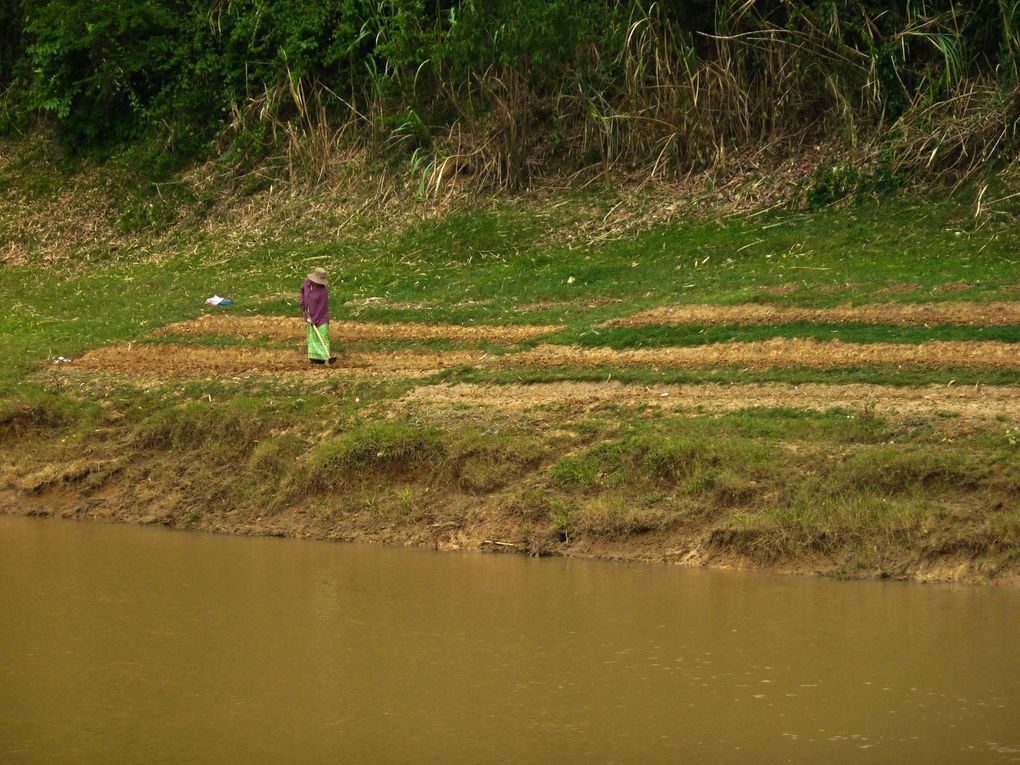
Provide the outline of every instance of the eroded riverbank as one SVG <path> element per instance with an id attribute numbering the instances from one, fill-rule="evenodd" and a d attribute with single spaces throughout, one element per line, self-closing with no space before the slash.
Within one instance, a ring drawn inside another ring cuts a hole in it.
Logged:
<path id="1" fill-rule="evenodd" d="M 1007 386 L 924 386 L 748 384 L 638 385 L 612 382 L 521 385 L 404 384 L 405 388 L 315 376 L 290 389 L 277 380 L 266 391 L 251 390 L 251 380 L 203 384 L 204 396 L 187 386 L 124 390 L 114 381 L 92 380 L 86 397 L 45 397 L 6 414 L 3 431 L 10 456 L 0 476 L 0 509 L 6 513 L 117 521 L 236 534 L 385 543 L 448 550 L 481 550 L 833 575 L 941 581 L 1020 583 L 1019 449 L 1008 423 L 1020 420 L 1020 389 Z M 71 374 L 65 385 L 80 396 L 83 378 Z"/>
<path id="2" fill-rule="evenodd" d="M 889 199 L 821 211 L 761 211 L 727 220 L 693 219 L 610 238 L 549 240 L 557 225 L 584 229 L 594 213 L 572 196 L 556 196 L 545 223 L 504 205 L 448 211 L 434 221 L 363 229 L 280 230 L 277 239 L 254 241 L 184 231 L 96 260 L 61 261 L 59 277 L 40 281 L 35 267 L 14 266 L 0 273 L 6 303 L 0 349 L 13 363 L 0 369 L 0 500 L 6 512 L 102 519 L 231 533 L 365 541 L 543 556 L 593 557 L 869 577 L 978 582 L 1014 582 L 1020 570 L 1020 309 L 1015 252 L 1018 232 L 1002 215 L 975 217 L 973 204 L 960 199 Z M 313 264 L 329 270 L 335 366 L 309 367 L 295 290 Z M 202 308 L 212 291 L 231 298 L 231 307 Z"/>

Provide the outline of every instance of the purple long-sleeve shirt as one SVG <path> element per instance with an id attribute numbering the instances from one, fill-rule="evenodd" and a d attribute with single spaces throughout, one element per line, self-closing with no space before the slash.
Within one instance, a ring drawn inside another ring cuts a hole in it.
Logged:
<path id="1" fill-rule="evenodd" d="M 321 326 L 329 322 L 328 303 L 328 287 L 320 285 L 306 278 L 302 284 L 300 303 L 306 318 L 311 320 L 315 327 Z"/>

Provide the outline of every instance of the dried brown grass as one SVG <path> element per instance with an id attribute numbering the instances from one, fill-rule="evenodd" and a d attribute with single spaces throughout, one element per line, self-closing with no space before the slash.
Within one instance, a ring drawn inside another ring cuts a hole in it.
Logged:
<path id="1" fill-rule="evenodd" d="M 630 316 L 607 321 L 603 326 L 632 327 L 659 325 L 714 325 L 727 324 L 762 326 L 799 322 L 838 324 L 854 323 L 905 326 L 961 325 L 966 326 L 1006 326 L 1020 324 L 1020 302 L 1008 301 L 973 302 L 969 300 L 932 303 L 890 303 L 822 308 L 791 307 L 760 304 L 715 305 L 693 304 L 658 307 Z M 954 292 L 971 285 L 946 285 L 940 292 Z M 902 285 L 913 290 L 915 285 Z"/>

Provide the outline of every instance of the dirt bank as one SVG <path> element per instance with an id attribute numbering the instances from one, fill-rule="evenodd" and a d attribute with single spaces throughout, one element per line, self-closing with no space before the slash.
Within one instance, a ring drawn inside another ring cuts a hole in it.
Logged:
<path id="1" fill-rule="evenodd" d="M 353 514 L 337 519 L 328 508 L 305 503 L 271 515 L 246 510 L 229 512 L 217 508 L 201 514 L 180 507 L 188 498 L 178 491 L 170 491 L 162 502 L 151 500 L 152 486 L 142 501 L 131 497 L 128 487 L 111 487 L 99 494 L 85 495 L 73 489 L 46 490 L 36 493 L 0 488 L 0 514 L 162 526 L 175 529 L 244 536 L 266 536 L 350 543 L 382 544 L 438 550 L 527 555 L 533 557 L 558 556 L 585 559 L 771 572 L 856 579 L 878 578 L 929 583 L 990 584 L 1020 588 L 1020 564 L 1004 562 L 963 550 L 955 552 L 938 549 L 940 542 L 932 539 L 932 545 L 884 559 L 881 563 L 863 566 L 851 556 L 835 556 L 806 552 L 798 557 L 780 558 L 764 563 L 721 542 L 725 535 L 716 533 L 708 523 L 687 528 L 608 538 L 566 538 L 522 530 L 517 514 L 520 498 L 433 497 L 429 515 L 421 522 L 411 524 L 382 521 L 369 513 Z"/>
<path id="2" fill-rule="evenodd" d="M 631 316 L 607 321 L 603 326 L 633 327 L 655 325 L 713 325 L 726 324 L 763 326 L 799 322 L 834 324 L 858 323 L 863 324 L 909 326 L 959 325 L 968 326 L 1004 326 L 1020 324 L 1020 301 L 997 301 L 983 302 L 956 301 L 933 303 L 890 303 L 824 308 L 789 307 L 759 304 L 719 305 L 694 304 L 659 307 Z"/>
<path id="3" fill-rule="evenodd" d="M 641 385 L 610 382 L 492 386 L 463 384 L 419 386 L 400 397 L 359 402 L 359 392 L 330 391 L 302 409 L 273 397 L 198 396 L 178 390 L 163 396 L 116 395 L 90 407 L 69 396 L 28 401 L 0 416 L 0 512 L 152 524 L 225 533 L 379 542 L 433 547 L 753 568 L 795 572 L 966 582 L 1020 582 L 1020 454 L 1015 440 L 1020 417 L 1020 388 L 973 386 L 886 387 L 877 385 L 765 384 Z"/>

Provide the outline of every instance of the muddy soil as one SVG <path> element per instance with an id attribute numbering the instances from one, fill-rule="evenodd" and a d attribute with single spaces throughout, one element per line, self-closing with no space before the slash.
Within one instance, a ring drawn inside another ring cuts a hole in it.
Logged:
<path id="1" fill-rule="evenodd" d="M 668 412 L 702 411 L 717 414 L 747 409 L 792 407 L 822 411 L 837 407 L 856 412 L 871 412 L 884 417 L 929 417 L 951 415 L 954 424 L 984 423 L 1003 417 L 1020 422 L 1020 387 L 935 385 L 919 387 L 897 387 L 867 384 L 742 384 L 646 385 L 618 383 L 561 382 L 554 383 L 491 385 L 451 384 L 419 386 L 398 401 L 398 406 L 411 410 L 432 409 L 455 411 L 485 410 L 498 416 L 521 413 L 551 414 L 558 418 L 580 415 L 609 406 Z"/>
<path id="2" fill-rule="evenodd" d="M 469 344 L 512 344 L 560 331 L 561 327 L 541 325 L 461 325 L 425 323 L 375 323 L 344 321 L 335 321 L 330 324 L 331 341 L 338 343 L 353 343 L 395 340 L 428 340 L 443 339 Z M 298 317 L 260 316 L 240 316 L 225 314 L 207 314 L 197 319 L 174 323 L 148 333 L 152 337 L 179 336 L 218 336 L 242 339 L 261 339 L 282 342 L 301 341 L 305 334 L 305 322 Z"/>
<path id="3" fill-rule="evenodd" d="M 759 304 L 713 305 L 696 304 L 658 307 L 629 317 L 610 320 L 604 326 L 634 327 L 654 325 L 714 325 L 725 324 L 748 325 L 771 325 L 798 322 L 842 324 L 851 323 L 908 326 L 962 325 L 967 326 L 1002 326 L 1020 324 L 1020 301 L 999 301 L 983 302 L 955 301 L 951 302 L 909 304 L 901 303 L 887 303 L 829 308 L 810 308 L 775 306 Z"/>

